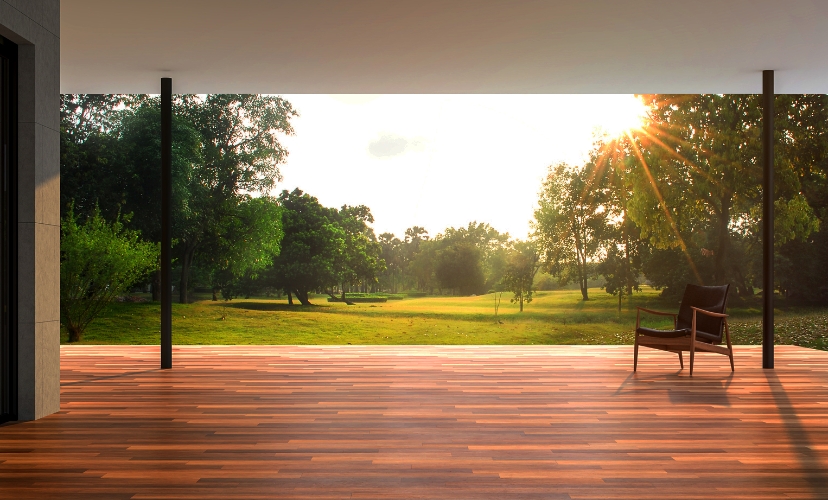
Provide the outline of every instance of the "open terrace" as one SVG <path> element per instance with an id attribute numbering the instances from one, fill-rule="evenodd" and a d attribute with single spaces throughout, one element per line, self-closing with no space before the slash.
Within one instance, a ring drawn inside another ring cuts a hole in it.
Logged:
<path id="1" fill-rule="evenodd" d="M 158 346 L 61 346 L 61 411 L 40 420 L 0 426 L 0 482 L 5 498 L 632 498 L 828 498 L 828 352 L 778 345 L 775 370 L 762 370 L 761 347 L 737 346 L 735 374 L 722 356 L 699 354 L 693 378 L 678 368 L 677 356 L 642 348 L 638 374 L 632 372 L 632 346 L 211 346 L 175 348 L 176 370 L 158 370 Z"/>

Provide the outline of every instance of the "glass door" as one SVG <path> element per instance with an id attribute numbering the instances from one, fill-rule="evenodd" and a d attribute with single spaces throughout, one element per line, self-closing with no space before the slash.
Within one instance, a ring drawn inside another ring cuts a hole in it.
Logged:
<path id="1" fill-rule="evenodd" d="M 11 265 L 14 252 L 16 226 L 13 214 L 15 206 L 13 195 L 16 191 L 16 98 L 16 45 L 0 36 L 0 185 L 0 255 L 0 422 L 17 419 L 17 364 L 16 331 L 14 319 L 14 310 L 10 292 L 15 289 L 13 279 L 15 267 Z"/>

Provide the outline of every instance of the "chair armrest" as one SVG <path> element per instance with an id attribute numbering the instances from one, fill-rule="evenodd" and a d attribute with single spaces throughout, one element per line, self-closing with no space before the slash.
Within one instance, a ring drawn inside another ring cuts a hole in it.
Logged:
<path id="1" fill-rule="evenodd" d="M 726 318 L 729 316 L 726 314 L 716 313 L 699 308 L 690 306 L 692 307 L 691 308 L 694 312 L 698 312 L 704 314 L 708 316 L 719 318 Z"/>
<path id="2" fill-rule="evenodd" d="M 652 310 L 641 307 L 637 307 L 638 311 L 643 311 L 648 313 L 656 315 L 669 316 L 677 317 L 677 313 L 671 313 Z"/>
<path id="3" fill-rule="evenodd" d="M 675 327 L 677 320 L 678 313 L 670 313 L 652 310 L 641 307 L 637 307 L 636 326 L 636 332 L 640 326 L 640 315 L 641 311 L 652 314 L 656 315 L 665 316 L 672 316 L 674 321 L 674 327 Z M 637 339 L 637 332 L 636 337 Z"/>

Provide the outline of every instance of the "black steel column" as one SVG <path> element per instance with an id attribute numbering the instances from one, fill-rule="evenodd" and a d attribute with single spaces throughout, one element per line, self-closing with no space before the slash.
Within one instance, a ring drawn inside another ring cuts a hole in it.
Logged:
<path id="1" fill-rule="evenodd" d="M 774 133 L 774 71 L 766 69 L 763 73 L 763 127 L 762 131 L 763 153 L 763 212 L 762 229 L 763 239 L 762 243 L 763 253 L 763 368 L 770 369 L 774 368 L 774 313 L 773 309 L 774 277 Z"/>
<path id="2" fill-rule="evenodd" d="M 171 162 L 172 149 L 171 138 L 172 104 L 172 78 L 161 78 L 161 85 L 161 288 L 160 292 L 161 308 L 161 369 L 172 368 L 172 291 L 171 268 L 171 199 L 172 195 Z"/>

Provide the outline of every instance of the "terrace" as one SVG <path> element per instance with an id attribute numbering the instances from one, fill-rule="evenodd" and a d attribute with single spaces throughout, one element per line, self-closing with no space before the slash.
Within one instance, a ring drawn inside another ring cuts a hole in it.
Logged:
<path id="1" fill-rule="evenodd" d="M 19 65 L 12 113 L 2 115 L 14 128 L 9 168 L 13 197 L 1 207 L 12 228 L 2 234 L 2 293 L 2 400 L 0 434 L 0 479 L 3 495 L 12 498 L 678 498 L 828 498 L 828 352 L 785 346 L 773 345 L 772 294 L 766 300 L 765 346 L 735 346 L 736 373 L 717 355 L 698 355 L 693 378 L 678 369 L 675 355 L 642 349 L 637 374 L 632 372 L 632 346 L 174 346 L 175 334 L 166 328 L 163 346 L 59 346 L 59 93 L 158 93 L 160 78 L 170 78 L 163 94 L 216 92 L 559 93 L 575 92 L 760 93 L 763 70 L 776 69 L 777 93 L 826 93 L 828 65 L 813 56 L 828 51 L 824 4 L 781 4 L 772 0 L 735 0 L 725 9 L 718 1 L 605 3 L 599 11 L 583 2 L 518 3 L 468 2 L 333 3 L 194 0 L 129 2 L 125 0 L 0 0 L 3 57 Z M 772 284 L 773 238 L 765 241 L 766 279 Z M 774 94 L 772 77 L 763 87 L 769 103 Z M 765 228 L 772 228 L 772 208 L 764 213 Z"/>
<path id="2" fill-rule="evenodd" d="M 36 421 L 0 427 L 0 481 L 8 497 L 95 498 L 584 498 L 824 498 L 828 493 L 828 424 L 825 395 L 828 372 L 828 353 L 791 346 L 778 346 L 775 371 L 761 370 L 761 347 L 737 346 L 735 374 L 717 355 L 698 355 L 694 377 L 678 370 L 675 355 L 642 349 L 638 373 L 632 373 L 630 346 L 310 346 L 261 346 L 175 347 L 176 369 L 158 369 L 158 347 L 120 346 L 62 346 L 61 351 L 61 412 Z"/>

